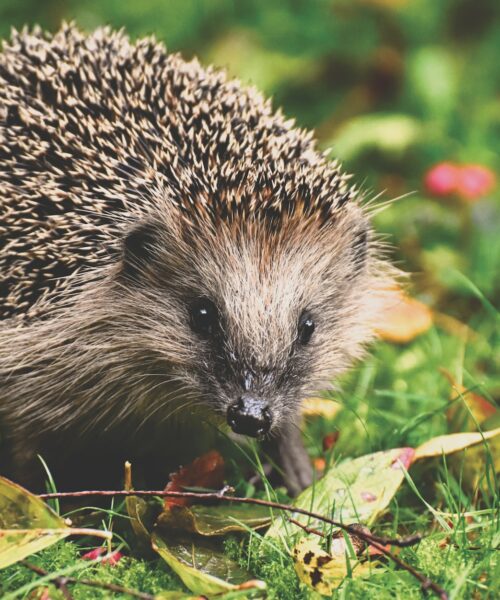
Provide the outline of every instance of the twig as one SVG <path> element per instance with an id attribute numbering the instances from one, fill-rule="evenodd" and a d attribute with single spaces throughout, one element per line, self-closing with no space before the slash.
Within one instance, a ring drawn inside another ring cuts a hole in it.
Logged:
<path id="1" fill-rule="evenodd" d="M 93 496 L 120 496 L 124 497 L 131 496 L 146 496 L 175 497 L 200 501 L 224 501 L 234 503 L 254 504 L 282 510 L 303 515 L 335 526 L 361 538 L 368 542 L 375 541 L 383 545 L 391 545 L 399 547 L 404 547 L 416 545 L 424 538 L 420 535 L 416 535 L 403 538 L 385 538 L 359 531 L 355 526 L 345 524 L 314 512 L 291 505 L 261 499 L 240 497 L 225 495 L 233 489 L 227 486 L 220 491 L 216 492 L 192 492 L 137 490 L 90 490 L 71 492 L 62 492 L 39 494 L 40 499 L 67 498 Z"/>
<path id="2" fill-rule="evenodd" d="M 130 589 L 123 586 L 111 583 L 95 581 L 96 580 L 79 579 L 72 577 L 56 577 L 51 580 L 54 584 L 63 594 L 67 600 L 73 600 L 72 596 L 67 588 L 67 584 L 81 584 L 90 587 L 105 589 L 114 592 L 129 595 L 140 600 L 154 600 L 154 596 L 149 594 Z M 41 576 L 46 576 L 50 574 L 47 571 L 27 561 L 24 560 L 20 562 L 27 568 Z"/>
<path id="3" fill-rule="evenodd" d="M 73 597 L 67 586 L 69 582 L 69 578 L 62 576 L 52 578 L 52 583 L 59 589 L 66 600 L 73 600 Z M 47 576 L 48 572 L 41 568 L 24 560 L 20 562 L 26 567 L 39 575 L 43 576 Z"/>
<path id="4" fill-rule="evenodd" d="M 225 495 L 233 489 L 226 486 L 221 491 L 201 493 L 195 492 L 135 490 L 117 490 L 113 491 L 107 490 L 92 490 L 42 494 L 38 496 L 43 499 L 72 497 L 101 496 L 139 496 L 146 497 L 150 496 L 175 497 L 200 501 L 222 501 L 247 504 L 260 505 L 306 516 L 330 524 L 343 530 L 371 545 L 379 550 L 401 568 L 407 571 L 420 582 L 424 590 L 431 590 L 442 600 L 448 600 L 448 594 L 444 589 L 403 561 L 384 547 L 388 545 L 400 547 L 406 547 L 418 544 L 424 536 L 416 535 L 401 539 L 380 537 L 359 529 L 356 524 L 348 525 L 322 515 L 295 506 L 261 499 L 238 497 Z M 294 520 L 296 525 L 306 528 Z M 310 533 L 315 533 L 312 529 Z"/>
<path id="5" fill-rule="evenodd" d="M 293 524 L 297 526 L 303 530 L 307 533 L 319 536 L 320 537 L 324 538 L 326 537 L 324 533 L 316 529 L 308 527 L 296 520 L 290 517 L 287 517 L 288 521 Z"/>

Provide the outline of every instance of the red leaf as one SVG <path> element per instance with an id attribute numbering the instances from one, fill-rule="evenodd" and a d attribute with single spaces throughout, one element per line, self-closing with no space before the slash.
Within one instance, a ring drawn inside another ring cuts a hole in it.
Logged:
<path id="1" fill-rule="evenodd" d="M 170 480 L 165 488 L 165 491 L 177 491 L 181 492 L 187 487 L 197 487 L 219 489 L 222 487 L 224 478 L 224 461 L 221 455 L 217 451 L 213 450 L 197 458 L 191 463 L 175 472 L 170 475 Z M 169 509 L 172 505 L 183 506 L 188 506 L 193 503 L 188 499 L 182 498 L 165 497 L 165 509 Z"/>

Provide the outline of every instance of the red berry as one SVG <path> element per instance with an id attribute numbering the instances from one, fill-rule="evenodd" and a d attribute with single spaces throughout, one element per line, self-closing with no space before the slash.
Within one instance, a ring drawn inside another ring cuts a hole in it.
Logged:
<path id="1" fill-rule="evenodd" d="M 425 176 L 425 186 L 430 193 L 436 196 L 447 196 L 456 191 L 460 181 L 460 168 L 455 164 L 448 162 L 443 162 L 437 164 L 428 171 Z"/>

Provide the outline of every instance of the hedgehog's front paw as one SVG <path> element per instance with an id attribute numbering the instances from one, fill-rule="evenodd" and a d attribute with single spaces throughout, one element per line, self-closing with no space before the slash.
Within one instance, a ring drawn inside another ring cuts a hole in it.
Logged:
<path id="1" fill-rule="evenodd" d="M 280 436 L 270 441 L 267 449 L 271 456 L 277 463 L 283 474 L 283 482 L 292 496 L 296 496 L 304 489 L 312 484 L 313 478 L 313 468 L 309 457 L 303 445 L 301 433 L 298 427 L 294 426 L 289 426 L 280 432 Z"/>

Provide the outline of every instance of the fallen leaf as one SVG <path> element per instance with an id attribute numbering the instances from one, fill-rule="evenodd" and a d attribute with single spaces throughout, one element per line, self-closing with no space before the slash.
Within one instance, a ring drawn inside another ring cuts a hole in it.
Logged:
<path id="1" fill-rule="evenodd" d="M 337 414 L 341 408 L 341 404 L 335 401 L 322 398 L 314 397 L 305 399 L 302 403 L 301 412 L 304 417 L 322 417 L 329 420 L 333 419 Z"/>
<path id="2" fill-rule="evenodd" d="M 34 588 L 27 596 L 27 600 L 52 600 L 52 597 L 50 593 L 50 587 L 45 587 Z"/>
<path id="3" fill-rule="evenodd" d="M 370 523 L 385 509 L 404 480 L 404 470 L 401 466 L 401 457 L 405 460 L 408 454 L 407 449 L 397 449 L 379 452 L 353 459 L 347 459 L 327 470 L 323 478 L 302 492 L 294 501 L 293 505 L 314 512 L 326 515 L 344 523 Z M 276 518 L 273 524 L 267 532 L 265 537 L 287 537 L 287 533 L 302 531 L 297 527 L 281 516 Z M 325 523 L 300 515 L 293 516 L 303 524 L 323 531 Z"/>
<path id="4" fill-rule="evenodd" d="M 264 582 L 252 579 L 250 574 L 224 554 L 222 541 L 211 538 L 198 538 L 195 544 L 191 538 L 181 537 L 170 534 L 166 535 L 158 530 L 153 533 L 152 543 L 154 549 L 180 578 L 189 590 L 196 594 L 213 595 L 231 591 L 236 591 L 248 589 L 264 590 L 266 586 Z"/>
<path id="5" fill-rule="evenodd" d="M 78 534 L 85 534 L 96 535 L 109 539 L 112 533 L 87 529 L 75 529 L 70 526 L 70 522 L 60 517 L 47 505 L 39 498 L 20 486 L 0 476 L 0 568 L 16 563 L 30 555 L 50 546 L 69 535 Z"/>
<path id="6" fill-rule="evenodd" d="M 303 538 L 298 542 L 292 550 L 292 555 L 296 572 L 301 581 L 322 595 L 331 596 L 333 592 L 341 583 L 350 571 L 354 577 L 368 574 L 373 567 L 368 563 L 360 563 L 352 552 L 344 536 L 342 534 L 333 540 L 329 552 L 324 551 L 315 539 Z M 357 538 L 350 536 L 352 548 L 356 553 L 362 549 Z"/>
<path id="7" fill-rule="evenodd" d="M 421 459 L 439 456 L 443 454 L 447 455 L 464 449 L 495 437 L 500 433 L 500 427 L 490 431 L 480 432 L 473 432 L 459 433 L 439 436 L 427 441 L 416 448 L 413 462 Z"/>
<path id="8" fill-rule="evenodd" d="M 500 433 L 500 428 L 482 433 L 463 433 L 440 436 L 427 441 L 417 448 L 399 448 L 375 453 L 352 459 L 347 459 L 327 470 L 322 479 L 302 492 L 295 500 L 293 505 L 306 510 L 331 517 L 340 522 L 347 524 L 356 522 L 370 524 L 385 510 L 405 478 L 405 472 L 415 462 L 422 459 L 451 454 L 493 438 Z M 278 538 L 287 538 L 289 534 L 302 532 L 301 528 L 291 523 L 280 515 L 267 532 L 265 537 Z M 304 525 L 325 532 L 324 522 L 301 515 L 294 515 L 295 519 Z"/>
<path id="9" fill-rule="evenodd" d="M 380 313 L 380 318 L 376 326 L 376 330 L 378 334 L 383 340 L 396 343 L 407 343 L 411 341 L 421 334 L 425 332 L 432 326 L 433 320 L 432 313 L 429 307 L 421 302 L 408 296 L 401 289 L 394 289 L 394 291 L 389 291 L 385 294 L 384 307 Z"/>
<path id="10" fill-rule="evenodd" d="M 213 450 L 197 458 L 190 464 L 176 472 L 170 475 L 170 479 L 164 491 L 172 491 L 181 492 L 190 487 L 219 489 L 223 486 L 224 472 L 224 461 L 221 455 L 217 451 Z M 188 499 L 181 498 L 165 497 L 165 508 L 167 509 L 171 506 L 189 506 L 192 502 Z"/>
<path id="11" fill-rule="evenodd" d="M 177 506 L 172 506 L 158 517 L 157 525 L 164 529 L 179 530 L 196 533 L 205 536 L 221 536 L 230 532 L 243 531 L 250 529 L 258 529 L 268 526 L 271 521 L 269 509 L 263 506 L 251 505 L 222 504 L 215 506 L 204 506 L 198 505 L 189 507 Z"/>

